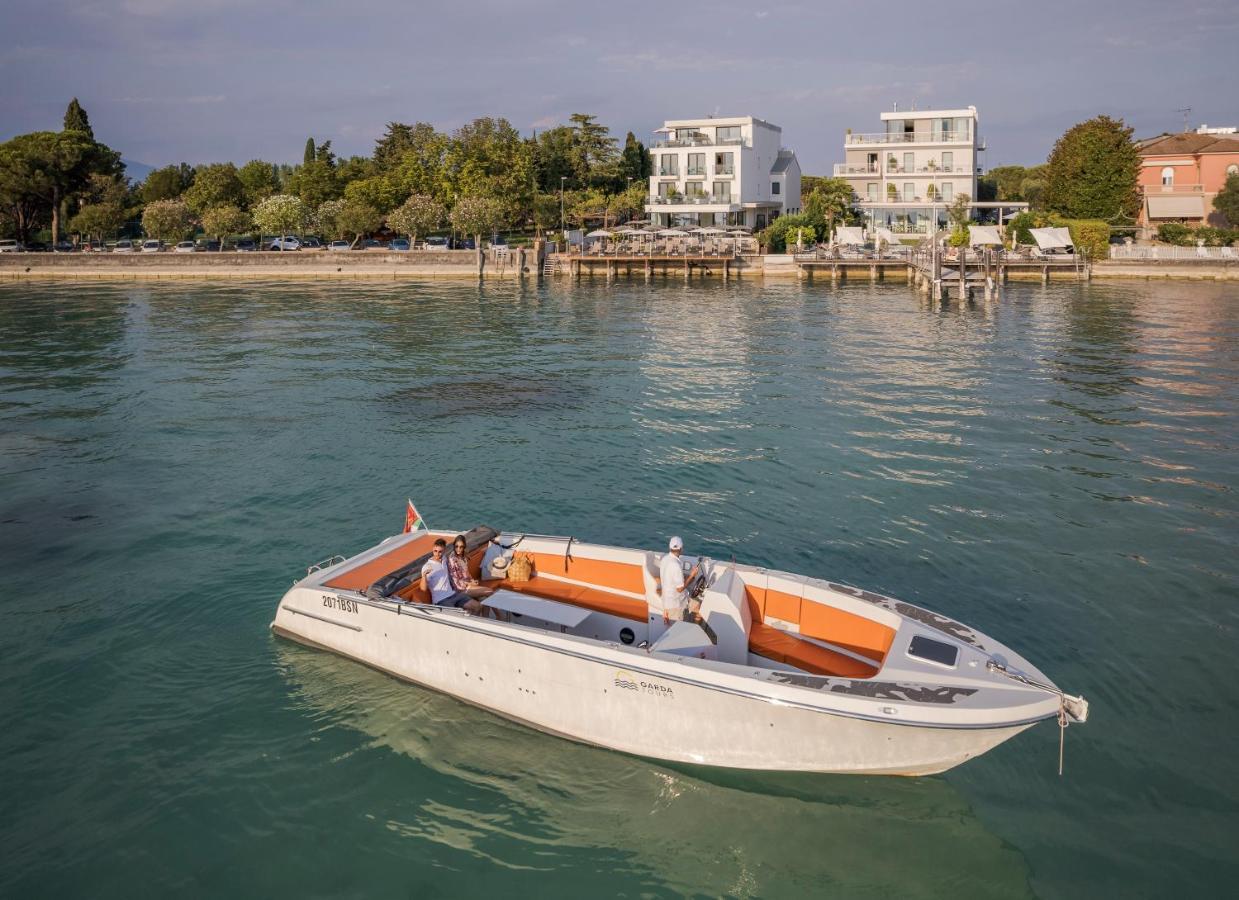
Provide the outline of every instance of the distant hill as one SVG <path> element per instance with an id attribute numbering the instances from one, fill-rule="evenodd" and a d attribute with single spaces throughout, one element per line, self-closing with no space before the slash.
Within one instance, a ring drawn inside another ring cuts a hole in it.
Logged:
<path id="1" fill-rule="evenodd" d="M 145 164 L 125 159 L 122 159 L 127 177 L 136 184 L 141 182 L 156 168 Z"/>

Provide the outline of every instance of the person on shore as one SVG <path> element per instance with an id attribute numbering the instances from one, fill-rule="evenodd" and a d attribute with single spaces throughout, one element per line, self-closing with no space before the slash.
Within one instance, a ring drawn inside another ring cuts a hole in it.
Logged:
<path id="1" fill-rule="evenodd" d="M 478 615 L 488 611 L 501 620 L 500 611 L 483 606 L 483 601 L 493 593 L 492 589 L 483 585 L 469 573 L 466 538 L 462 535 L 457 535 L 453 542 L 453 547 L 446 561 L 449 576 L 453 590 L 466 595 L 470 599 L 464 606 L 471 614 Z"/>
<path id="2" fill-rule="evenodd" d="M 471 603 L 480 610 L 480 604 L 463 591 L 457 590 L 453 585 L 449 569 L 445 559 L 446 541 L 438 537 L 432 546 L 431 557 L 423 566 L 421 572 L 423 583 L 430 594 L 432 604 L 460 608 L 466 608 Z"/>
<path id="3" fill-rule="evenodd" d="M 668 625 L 683 620 L 688 609 L 689 600 L 686 589 L 697 575 L 699 569 L 695 565 L 689 573 L 685 575 L 681 558 L 684 543 L 679 536 L 672 536 L 669 541 L 669 552 L 664 555 L 660 568 L 660 580 L 663 624 Z"/>

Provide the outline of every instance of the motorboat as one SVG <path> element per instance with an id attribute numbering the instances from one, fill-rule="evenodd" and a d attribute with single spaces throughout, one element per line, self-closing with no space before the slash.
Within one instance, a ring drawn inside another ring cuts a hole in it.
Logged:
<path id="1" fill-rule="evenodd" d="M 281 599 L 271 626 L 277 635 L 332 652 L 557 736 L 657 760 L 740 769 L 873 774 L 923 775 L 941 772 L 974 758 L 1044 719 L 1065 726 L 1087 720 L 1087 701 L 1064 693 L 1019 653 L 960 622 L 905 602 L 841 583 L 754 566 L 683 555 L 680 565 L 701 571 L 689 588 L 701 605 L 691 621 L 664 622 L 658 597 L 661 554 L 552 536 L 502 531 L 480 525 L 464 532 L 471 575 L 493 590 L 480 614 L 432 604 L 420 573 L 437 537 L 451 543 L 458 532 L 420 529 L 394 536 L 351 558 L 336 556 L 310 567 Z"/>

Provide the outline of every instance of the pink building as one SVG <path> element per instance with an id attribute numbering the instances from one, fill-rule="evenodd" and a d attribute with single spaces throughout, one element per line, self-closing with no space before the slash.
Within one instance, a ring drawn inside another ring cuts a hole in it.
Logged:
<path id="1" fill-rule="evenodd" d="M 1233 137 L 1193 133 L 1179 133 L 1141 141 L 1140 153 L 1142 160 L 1139 181 L 1142 197 L 1139 221 L 1149 235 L 1162 222 L 1178 222 L 1196 226 L 1203 225 L 1224 226 L 1228 224 L 1213 208 L 1213 197 L 1222 189 L 1228 176 L 1239 173 L 1239 140 Z"/>

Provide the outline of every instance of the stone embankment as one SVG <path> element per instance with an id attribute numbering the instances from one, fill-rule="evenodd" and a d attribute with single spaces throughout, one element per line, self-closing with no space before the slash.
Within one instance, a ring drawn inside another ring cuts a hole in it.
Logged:
<path id="1" fill-rule="evenodd" d="M 90 254 L 0 253 L 0 280 L 29 279 L 102 280 L 304 279 L 499 278 L 535 277 L 538 271 L 533 250 L 519 248 L 479 253 L 471 250 L 392 252 L 367 251 L 343 252 L 318 251 L 277 253 L 266 252 Z"/>

